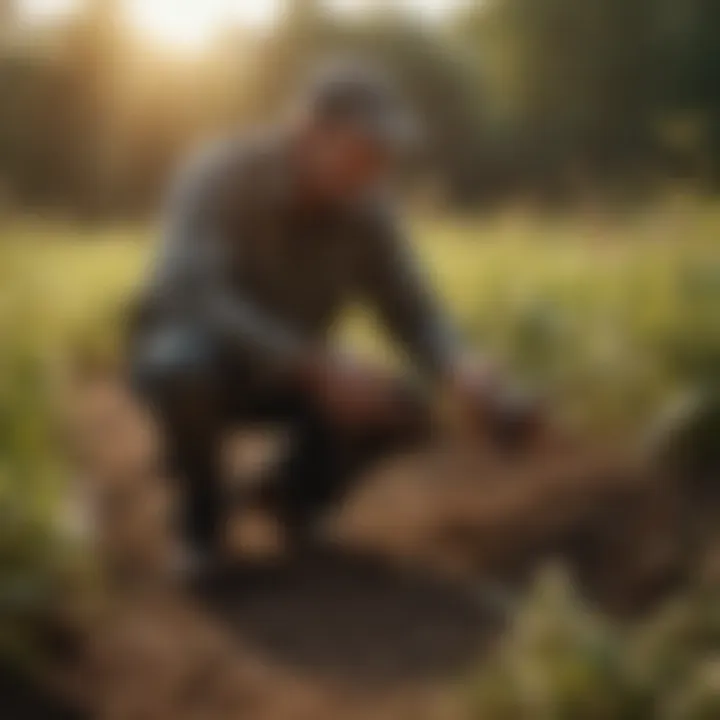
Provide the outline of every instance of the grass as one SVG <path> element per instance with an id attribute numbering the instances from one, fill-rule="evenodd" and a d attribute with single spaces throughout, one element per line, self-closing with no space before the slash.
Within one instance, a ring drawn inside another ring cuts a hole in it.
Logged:
<path id="1" fill-rule="evenodd" d="M 37 278 L 25 271 L 22 254 L 4 246 L 0 266 L 0 445 L 0 664 L 8 657 L 24 666 L 33 665 L 39 657 L 37 630 L 60 604 L 74 561 L 74 549 L 59 520 L 63 491 L 69 471 L 56 440 L 54 397 L 59 344 L 54 334 L 60 331 L 48 309 L 52 306 Z"/>
<path id="2" fill-rule="evenodd" d="M 430 265 L 451 306 L 455 308 L 466 333 L 475 343 L 498 354 L 522 376 L 546 389 L 581 417 L 599 426 L 625 428 L 644 424 L 666 397 L 695 384 L 714 384 L 720 374 L 720 258 L 720 213 L 716 208 L 680 207 L 619 220 L 595 219 L 536 220 L 520 217 L 501 218 L 486 226 L 449 227 L 431 232 L 426 243 Z"/>
<path id="3" fill-rule="evenodd" d="M 679 198 L 624 218 L 577 216 L 545 219 L 515 211 L 483 220 L 418 221 L 412 229 L 430 276 L 471 345 L 498 356 L 529 384 L 537 386 L 578 421 L 618 433 L 643 426 L 669 396 L 691 387 L 716 385 L 720 374 L 720 204 Z M 50 352 L 102 359 L 117 357 L 122 339 L 122 312 L 148 263 L 153 232 L 148 229 L 95 229 L 37 221 L 0 225 L 0 250 L 14 277 L 2 295 L 7 296 L 15 286 L 23 286 L 23 315 L 33 314 L 26 332 Z M 362 312 L 353 312 L 342 333 L 352 343 L 383 352 L 389 346 Z M 18 341 L 15 336 L 3 344 L 12 345 Z"/>
<path id="4" fill-rule="evenodd" d="M 716 384 L 720 369 L 720 205 L 677 199 L 627 218 L 588 217 L 542 218 L 517 212 L 482 220 L 416 222 L 412 229 L 430 276 L 467 338 L 474 346 L 497 355 L 530 384 L 538 385 L 578 420 L 599 427 L 621 431 L 642 426 L 667 397 L 692 385 Z M 115 357 L 119 350 L 122 310 L 147 265 L 152 233 L 149 229 L 89 229 L 54 223 L 26 222 L 0 229 L 3 256 L 14 255 L 15 274 L 35 307 L 34 330 L 45 345 L 84 356 Z M 374 350 L 384 350 L 388 345 L 364 315 L 356 312 L 344 326 L 348 340 Z"/>

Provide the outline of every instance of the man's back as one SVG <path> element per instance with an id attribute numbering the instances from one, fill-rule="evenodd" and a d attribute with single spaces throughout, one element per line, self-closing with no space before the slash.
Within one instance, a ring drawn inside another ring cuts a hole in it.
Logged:
<path id="1" fill-rule="evenodd" d="M 444 328 L 389 213 L 380 201 L 364 200 L 345 205 L 304 205 L 298 200 L 289 139 L 282 131 L 223 142 L 197 156 L 180 174 L 169 199 L 164 235 L 147 292 L 151 316 L 195 318 L 201 324 L 213 326 L 224 304 L 241 308 L 246 332 L 240 350 L 257 356 L 265 365 L 268 355 L 292 354 L 298 346 L 322 342 L 345 304 L 356 297 L 375 304 L 396 333 L 418 353 L 420 362 L 432 366 L 442 349 Z"/>
<path id="2" fill-rule="evenodd" d="M 290 329 L 311 339 L 326 331 L 354 285 L 353 272 L 359 260 L 350 213 L 323 211 L 305 212 L 294 206 L 290 193 L 290 170 L 287 165 L 286 148 L 282 135 L 276 135 L 235 139 L 206 151 L 183 171 L 171 195 L 162 246 L 153 280 L 154 289 L 163 289 L 173 309 L 191 304 L 200 297 L 192 291 L 192 283 L 202 281 L 201 274 L 207 274 L 207 281 L 226 283 L 233 293 L 255 304 Z"/>

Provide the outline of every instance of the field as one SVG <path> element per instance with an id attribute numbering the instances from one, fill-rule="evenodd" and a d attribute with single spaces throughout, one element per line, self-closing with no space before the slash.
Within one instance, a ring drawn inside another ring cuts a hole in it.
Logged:
<path id="1" fill-rule="evenodd" d="M 172 689 L 196 682 L 215 688 L 214 703 L 261 703 L 256 718 L 334 717 L 342 707 L 348 717 L 463 717 L 453 703 L 470 695 L 476 718 L 589 717 L 584 701 L 597 704 L 597 718 L 654 717 L 658 704 L 669 707 L 667 718 L 717 718 L 709 695 L 717 689 L 718 635 L 716 604 L 707 612 L 706 591 L 688 594 L 680 605 L 629 630 L 586 610 L 555 572 L 544 581 L 496 657 L 490 676 L 476 669 L 481 619 L 467 596 L 416 573 L 395 576 L 383 565 L 349 557 L 306 568 L 302 578 L 294 568 L 262 579 L 256 595 L 234 597 L 235 611 L 214 607 L 213 614 L 253 647 L 229 650 L 226 631 L 176 600 L 163 604 L 125 595 L 115 633 L 100 634 L 122 663 L 138 663 L 147 675 L 177 655 L 196 655 L 220 664 L 213 678 L 185 677 L 200 670 L 179 663 L 173 678 L 157 670 Z M 519 211 L 481 220 L 417 220 L 413 232 L 435 283 L 473 345 L 497 355 L 597 447 L 612 448 L 639 442 L 669 402 L 680 396 L 710 397 L 720 381 L 720 206 L 678 197 L 630 216 L 539 217 Z M 83 548 L 58 518 L 68 479 L 77 472 L 58 436 L 69 406 L 82 404 L 86 432 L 109 424 L 114 460 L 99 452 L 98 476 L 122 475 L 132 451 L 117 451 L 129 420 L 107 420 L 108 407 L 119 408 L 113 373 L 121 354 L 123 313 L 148 259 L 152 230 L 132 228 L 98 229 L 27 219 L 0 224 L 0 424 L 0 613 L 0 653 L 29 668 L 42 664 L 38 620 L 54 614 L 62 597 L 73 596 L 87 571 Z M 489 527 L 530 527 L 515 498 L 538 498 L 525 504 L 540 516 L 559 518 L 552 507 L 561 485 L 547 481 L 554 494 L 546 497 L 521 480 L 506 501 L 503 488 L 473 500 L 469 524 L 488 521 L 467 543 L 483 546 L 469 561 L 474 576 L 507 561 Z M 366 352 L 393 355 L 360 309 L 351 313 L 341 332 Z M 142 693 L 148 679 L 131 673 L 106 693 L 117 705 Z M 588 486 L 582 501 L 568 501 L 567 522 L 575 529 L 587 519 L 597 491 Z M 203 717 L 202 698 L 194 713 L 165 710 L 139 709 L 105 717 Z M 102 384 L 73 397 L 78 376 L 103 368 Z M 633 664 L 656 656 L 671 664 L 638 674 Z M 322 644 L 312 627 L 328 624 L 329 642 L 347 646 L 344 652 Z M 534 662 L 545 691 L 527 685 L 527 662 Z M 413 619 L 438 635 L 414 642 Z M 439 515 L 453 504 L 430 496 L 427 506 Z M 641 546 L 637 534 L 622 536 L 626 526 L 613 514 L 618 535 Z M 556 520 L 533 524 L 539 542 Z M 607 672 L 601 656 L 614 658 L 619 677 Z M 648 638 L 662 638 L 662 653 L 647 650 Z M 377 682 L 380 675 L 396 679 L 400 691 Z M 396 550 L 382 536 L 377 542 L 389 557 Z M 405 522 L 391 507 L 386 525 Z M 155 647 L 148 623 L 162 627 Z M 134 656 L 124 641 L 133 637 L 140 643 Z M 628 549 L 615 543 L 613 563 Z M 504 509 L 496 518 L 490 497 Z M 389 625 L 376 619 L 383 614 L 396 619 Z M 444 548 L 443 569 L 453 565 Z M 366 638 L 347 628 L 364 627 Z"/>
<path id="2" fill-rule="evenodd" d="M 559 401 L 564 399 L 586 418 L 609 427 L 645 421 L 661 399 L 692 384 L 711 382 L 716 377 L 720 350 L 717 310 L 720 305 L 719 207 L 676 198 L 661 207 L 625 218 L 603 217 L 540 218 L 516 212 L 481 221 L 422 221 L 412 228 L 433 280 L 471 343 L 500 357 L 528 381 Z M 150 230 L 74 228 L 67 224 L 25 223 L 0 227 L 5 276 L 11 281 L 3 294 L 22 290 L 21 318 L 29 318 L 44 344 L 91 358 L 113 357 L 120 340 L 122 312 L 145 267 L 152 234 Z M 368 323 L 352 321 L 343 326 L 364 347 L 385 348 Z"/>

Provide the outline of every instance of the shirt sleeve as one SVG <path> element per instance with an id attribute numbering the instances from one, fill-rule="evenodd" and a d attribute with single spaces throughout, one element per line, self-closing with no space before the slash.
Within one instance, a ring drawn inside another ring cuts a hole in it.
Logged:
<path id="1" fill-rule="evenodd" d="M 161 251 L 156 274 L 156 289 L 160 294 L 164 305 L 170 307 L 171 311 L 196 320 L 211 331 L 217 333 L 229 346 L 265 369 L 284 369 L 298 359 L 303 349 L 301 342 L 292 332 L 242 293 L 242 288 L 229 284 L 227 250 L 230 241 L 241 242 L 243 238 L 229 237 L 231 230 L 231 206 L 242 194 L 237 162 L 230 163 L 224 150 L 198 160 L 181 174 L 170 194 L 166 211 Z"/>
<path id="2" fill-rule="evenodd" d="M 384 322 L 405 348 L 422 371 L 436 378 L 443 375 L 455 361 L 460 349 L 460 341 L 456 330 L 442 309 L 434 292 L 397 221 L 386 208 L 377 208 L 368 213 L 362 224 L 363 231 L 360 239 L 363 255 L 361 286 L 362 294 L 378 311 Z"/>

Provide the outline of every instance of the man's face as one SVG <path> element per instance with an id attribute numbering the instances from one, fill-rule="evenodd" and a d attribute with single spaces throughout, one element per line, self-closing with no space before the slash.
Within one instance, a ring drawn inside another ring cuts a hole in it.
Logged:
<path id="1" fill-rule="evenodd" d="M 329 123 L 312 128 L 304 153 L 308 181 L 311 183 L 313 192 L 325 199 L 335 203 L 352 202 L 386 181 L 392 169 L 391 154 L 367 133 L 349 123 Z"/>

